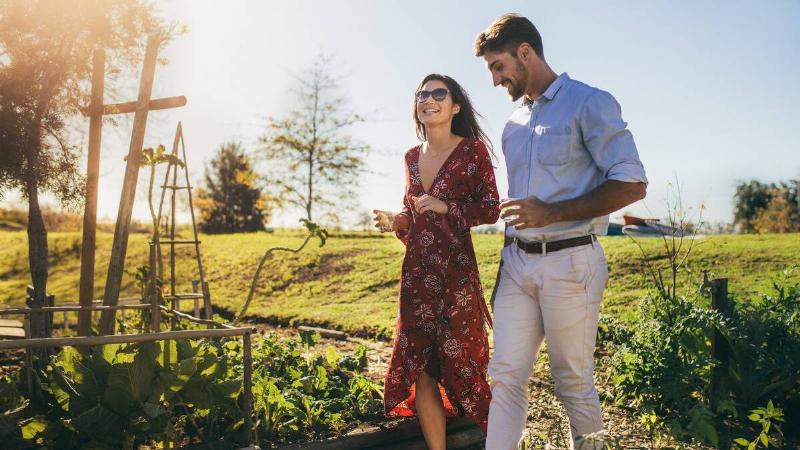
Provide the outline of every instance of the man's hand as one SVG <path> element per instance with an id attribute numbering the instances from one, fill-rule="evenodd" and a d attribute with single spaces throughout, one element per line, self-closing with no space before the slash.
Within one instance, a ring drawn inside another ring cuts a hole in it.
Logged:
<path id="1" fill-rule="evenodd" d="M 432 211 L 436 213 L 443 214 L 448 213 L 448 207 L 444 202 L 435 197 L 425 194 L 419 197 L 412 197 L 414 209 L 421 214 L 427 211 Z"/>
<path id="2" fill-rule="evenodd" d="M 517 216 L 512 220 L 507 222 L 509 226 L 513 226 L 518 230 L 530 228 L 539 228 L 560 221 L 550 203 L 546 203 L 535 197 L 532 196 L 524 199 L 511 199 L 505 201 L 500 204 L 501 216 L 504 220 L 509 217 Z"/>

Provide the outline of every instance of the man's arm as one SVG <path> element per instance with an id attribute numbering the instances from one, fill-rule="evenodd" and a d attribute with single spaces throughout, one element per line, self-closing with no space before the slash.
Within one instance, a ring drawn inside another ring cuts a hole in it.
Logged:
<path id="1" fill-rule="evenodd" d="M 646 184 L 642 182 L 626 182 L 614 180 L 607 180 L 595 189 L 584 195 L 571 200 L 552 203 L 549 208 L 554 216 L 555 221 L 569 221 L 590 219 L 607 215 L 644 198 L 646 194 Z"/>
<path id="2" fill-rule="evenodd" d="M 644 198 L 646 193 L 646 184 L 642 182 L 625 182 L 614 180 L 607 180 L 596 188 L 584 195 L 573 199 L 551 203 L 546 203 L 534 197 L 516 200 L 511 200 L 501 204 L 501 208 L 505 212 L 500 216 L 513 215 L 519 216 L 514 220 L 508 223 L 509 226 L 515 226 L 516 230 L 543 227 L 556 222 L 582 220 L 603 216 L 611 213 Z"/>

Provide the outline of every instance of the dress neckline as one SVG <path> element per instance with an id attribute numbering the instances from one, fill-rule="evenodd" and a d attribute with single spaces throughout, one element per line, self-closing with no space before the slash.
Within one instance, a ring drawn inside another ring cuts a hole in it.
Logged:
<path id="1" fill-rule="evenodd" d="M 420 159 L 422 147 L 422 144 L 417 146 L 417 155 L 415 168 L 424 194 L 428 194 L 436 185 L 436 182 L 442 174 L 443 170 L 447 167 L 450 160 L 457 151 L 463 144 L 467 138 L 463 136 L 450 152 L 445 160 L 438 169 L 433 179 L 429 188 L 425 188 L 420 171 Z"/>

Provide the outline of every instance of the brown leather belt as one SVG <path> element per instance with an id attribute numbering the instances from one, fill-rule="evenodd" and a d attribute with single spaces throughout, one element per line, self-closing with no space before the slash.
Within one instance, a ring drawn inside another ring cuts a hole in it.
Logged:
<path id="1" fill-rule="evenodd" d="M 596 237 L 593 235 L 587 235 L 574 238 L 570 238 L 561 240 L 546 242 L 524 242 L 515 238 L 514 241 L 517 247 L 530 254 L 546 254 L 550 252 L 556 251 L 578 246 L 592 244 Z"/>

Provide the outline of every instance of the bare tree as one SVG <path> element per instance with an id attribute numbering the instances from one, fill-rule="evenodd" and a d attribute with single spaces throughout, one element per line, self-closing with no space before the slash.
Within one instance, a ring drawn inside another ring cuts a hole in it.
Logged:
<path id="1" fill-rule="evenodd" d="M 330 212 L 332 206 L 341 204 L 354 196 L 359 174 L 364 170 L 365 158 L 370 150 L 369 146 L 354 140 L 347 132 L 354 125 L 365 121 L 363 117 L 347 110 L 346 100 L 339 95 L 339 82 L 328 73 L 331 60 L 325 57 L 321 57 L 302 77 L 297 78 L 298 87 L 295 92 L 299 106 L 282 119 L 268 118 L 265 133 L 260 139 L 263 149 L 263 157 L 272 162 L 271 167 L 280 168 L 282 174 L 272 179 L 278 189 L 275 195 L 286 204 L 304 209 L 308 220 L 326 209 Z"/>

